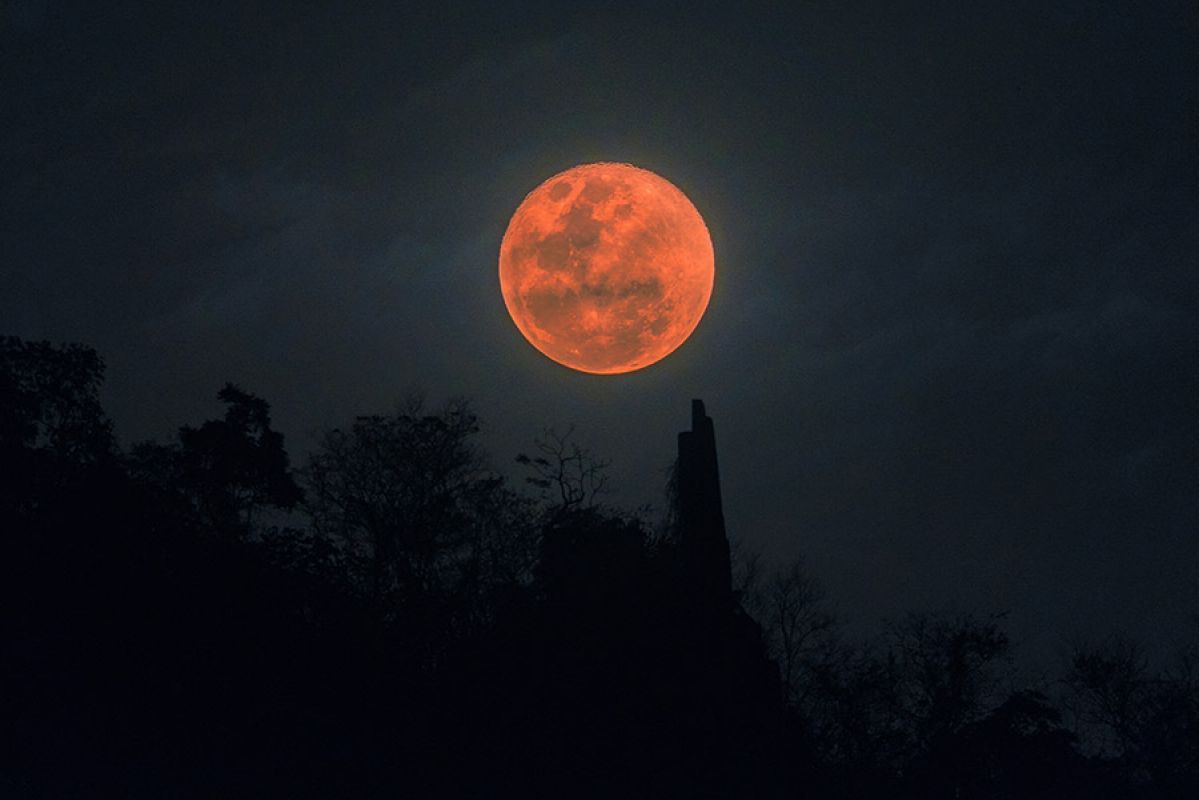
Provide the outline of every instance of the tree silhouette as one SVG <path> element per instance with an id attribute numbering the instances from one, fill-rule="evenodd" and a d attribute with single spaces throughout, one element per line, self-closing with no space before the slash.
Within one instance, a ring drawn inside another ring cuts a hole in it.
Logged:
<path id="1" fill-rule="evenodd" d="M 838 645 L 835 639 L 836 619 L 824 604 L 824 592 L 817 582 L 807 574 L 802 559 L 796 559 L 772 573 L 762 582 L 757 573 L 757 559 L 752 559 L 741 570 L 744 577 L 741 591 L 747 609 L 763 626 L 767 651 L 779 667 L 783 696 L 787 703 L 802 708 L 815 685 L 815 674 L 833 659 Z"/>
<path id="2" fill-rule="evenodd" d="M 56 346 L 46 342 L 27 342 L 14 337 L 0 337 L 0 477 L 0 513 L 28 514 L 54 506 L 114 457 L 112 428 L 97 398 L 104 371 L 104 362 L 94 350 L 78 344 Z"/>
<path id="3" fill-rule="evenodd" d="M 953 736 L 966 725 L 977 721 L 1001 700 L 1004 674 L 1010 658 L 1010 640 L 998 625 L 998 616 L 979 620 L 971 616 L 952 619 L 912 614 L 890 625 L 887 636 L 887 656 L 897 678 L 897 713 L 915 747 L 926 747 L 936 740 Z"/>
<path id="4" fill-rule="evenodd" d="M 1064 681 L 1067 691 L 1067 706 L 1074 715 L 1079 737 L 1088 753 L 1103 761 L 1129 785 L 1151 782 L 1171 795 L 1180 797 L 1199 783 L 1199 659 L 1193 642 L 1179 646 L 1166 670 L 1154 671 L 1144 647 L 1135 641 L 1116 634 L 1104 640 L 1075 646 Z"/>
<path id="5" fill-rule="evenodd" d="M 530 470 L 531 474 L 526 477 L 526 482 L 541 490 L 542 498 L 555 510 L 567 510 L 579 507 L 593 507 L 607 488 L 609 461 L 597 458 L 573 439 L 575 429 L 573 425 L 563 434 L 549 427 L 533 443 L 539 455 L 532 456 L 522 453 L 516 457 L 516 461 Z"/>
<path id="6" fill-rule="evenodd" d="M 145 442 L 135 447 L 129 456 L 129 468 L 140 481 L 156 488 L 162 499 L 171 498 L 180 509 L 185 508 L 193 515 L 197 526 L 212 533 L 231 538 L 246 538 L 261 532 L 257 528 L 258 516 L 262 509 L 291 510 L 303 497 L 292 473 L 282 434 L 271 428 L 270 405 L 266 401 L 227 383 L 217 396 L 227 406 L 222 419 L 206 421 L 198 427 L 184 426 L 179 429 L 177 443 L 167 445 Z"/>
<path id="7" fill-rule="evenodd" d="M 1117 635 L 1103 642 L 1077 645 L 1072 655 L 1069 669 L 1064 680 L 1069 691 L 1071 708 L 1083 728 L 1088 745 L 1095 754 L 1118 759 L 1131 756 L 1136 747 L 1137 733 L 1148 710 L 1151 674 L 1148 656 L 1137 642 Z"/>
<path id="8" fill-rule="evenodd" d="M 307 496 L 304 506 L 316 533 L 330 543 L 349 569 L 351 582 L 372 599 L 384 622 L 404 625 L 420 642 L 426 659 L 438 659 L 447 642 L 490 620 L 490 594 L 499 586 L 529 581 L 536 552 L 534 509 L 489 468 L 475 444 L 478 420 L 465 401 L 452 401 L 436 412 L 427 411 L 421 399 L 409 398 L 395 414 L 357 417 L 349 428 L 327 431 L 303 471 Z"/>
<path id="9" fill-rule="evenodd" d="M 0 337 L 0 408 L 4 409 L 0 431 L 0 446 L 6 453 L 18 448 L 42 451 L 65 462 L 96 463 L 112 453 L 112 427 L 101 407 L 98 397 L 99 388 L 103 380 L 104 362 L 93 349 L 77 344 L 58 346 L 45 342 L 27 342 L 14 337 Z"/>
<path id="10" fill-rule="evenodd" d="M 269 403 L 228 383 L 217 396 L 227 407 L 223 420 L 205 422 L 199 428 L 183 427 L 179 432 L 182 480 L 194 490 L 202 510 L 218 530 L 248 532 L 253 525 L 255 512 L 263 505 L 290 510 L 301 500 L 302 493 L 291 475 L 282 435 L 270 427 Z"/>

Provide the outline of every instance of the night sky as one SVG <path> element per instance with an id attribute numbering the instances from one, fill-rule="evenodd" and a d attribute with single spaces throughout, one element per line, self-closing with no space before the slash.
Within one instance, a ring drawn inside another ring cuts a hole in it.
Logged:
<path id="1" fill-rule="evenodd" d="M 1024 648 L 1049 658 L 1071 637 L 1113 629 L 1164 642 L 1199 605 L 1199 11 L 1192 0 L 1169 3 L 824 3 L 773 15 L 684 3 L 649 11 L 523 3 L 415 13 L 409 3 L 270 9 L 245 2 L 194 4 L 7 2 L 0 4 L 0 333 L 94 345 L 109 363 L 104 399 L 123 442 L 169 437 L 177 427 L 219 415 L 214 393 L 228 380 L 267 398 L 297 464 L 319 429 L 389 408 L 407 391 L 474 398 L 494 464 L 506 470 L 545 425 L 577 423 L 580 440 L 613 462 L 614 503 L 657 502 L 693 397 L 703 397 L 716 424 L 729 533 L 777 561 L 802 554 L 843 616 L 860 630 L 909 610 L 1011 611 L 1007 625 Z M 693 337 L 664 362 L 625 376 L 590 376 L 560 367 L 529 347 L 507 315 L 497 281 L 498 246 L 508 219 L 527 192 L 558 170 L 594 160 L 627 161 L 663 175 L 687 193 L 712 230 L 718 276 L 710 308 Z"/>

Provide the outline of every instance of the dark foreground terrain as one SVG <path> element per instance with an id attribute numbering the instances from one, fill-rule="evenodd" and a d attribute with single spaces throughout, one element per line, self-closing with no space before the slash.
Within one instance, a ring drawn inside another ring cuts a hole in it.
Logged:
<path id="1" fill-rule="evenodd" d="M 175 440 L 120 449 L 97 398 L 104 367 L 95 351 L 0 339 L 0 796 L 26 798 L 298 797 L 741 798 L 802 797 L 957 798 L 1193 798 L 1199 783 L 1199 659 L 1184 645 L 1167 663 L 1149 664 L 1135 642 L 1115 638 L 1078 646 L 1068 664 L 1037 683 L 1015 681 L 1002 618 L 899 616 L 875 642 L 847 642 L 799 563 L 766 570 L 744 555 L 732 563 L 722 515 L 712 420 L 698 402 L 680 443 L 665 520 L 650 520 L 601 505 L 605 465 L 552 430 L 519 458 L 509 479 L 477 454 L 475 418 L 464 403 L 428 408 L 416 402 L 330 430 L 301 466 L 293 468 L 265 401 L 232 385 L 220 392 L 223 414 L 181 429 Z"/>

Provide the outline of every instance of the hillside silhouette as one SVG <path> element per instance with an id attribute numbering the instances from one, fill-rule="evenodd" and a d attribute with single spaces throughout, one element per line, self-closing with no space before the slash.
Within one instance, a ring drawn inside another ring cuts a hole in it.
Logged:
<path id="1" fill-rule="evenodd" d="M 265 400 L 233 384 L 218 391 L 215 418 L 181 426 L 175 439 L 120 448 L 98 398 L 105 365 L 94 349 L 7 338 L 0 348 L 0 797 L 892 798 L 1193 798 L 1199 786 L 1199 649 L 1184 644 L 1167 663 L 1151 664 L 1135 641 L 1117 638 L 1080 644 L 1053 676 L 1020 681 L 1001 615 L 952 618 L 898 614 L 877 640 L 851 642 L 801 562 L 770 566 L 730 545 L 720 494 L 716 425 L 698 399 L 680 439 L 662 520 L 602 504 L 609 465 L 553 429 L 499 470 L 477 448 L 478 421 L 468 403 L 403 402 L 391 414 L 360 417 L 326 431 L 313 451 L 294 464 Z"/>

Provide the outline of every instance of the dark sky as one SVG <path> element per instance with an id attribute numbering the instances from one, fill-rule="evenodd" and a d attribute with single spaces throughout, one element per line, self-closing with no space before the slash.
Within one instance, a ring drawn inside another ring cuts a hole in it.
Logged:
<path id="1" fill-rule="evenodd" d="M 582 440 L 613 460 L 620 503 L 656 501 L 692 396 L 704 397 L 716 422 L 730 532 L 777 559 L 803 554 L 847 619 L 861 625 L 908 610 L 1011 610 L 1010 628 L 1033 651 L 1051 654 L 1066 636 L 1113 628 L 1161 640 L 1199 606 L 1199 115 L 1199 13 L 1193 0 L 1172 3 L 822 3 L 770 15 L 687 2 L 638 11 L 523 3 L 418 14 L 410 3 L 272 9 L 245 2 L 201 4 L 2 2 L 0 16 L 0 332 L 93 344 L 110 364 L 105 399 L 124 441 L 160 436 L 219 413 L 213 394 L 228 379 L 268 398 L 299 462 L 316 429 L 387 408 L 407 390 L 474 397 L 495 462 L 506 466 L 545 424 L 578 422 Z M 663 175 L 685 191 L 710 224 L 718 275 L 711 306 L 693 337 L 669 359 L 634 375 L 601 377 L 569 372 L 531 349 L 508 318 L 497 286 L 497 251 L 506 222 L 526 192 L 559 169 L 594 160 L 628 161 Z"/>

